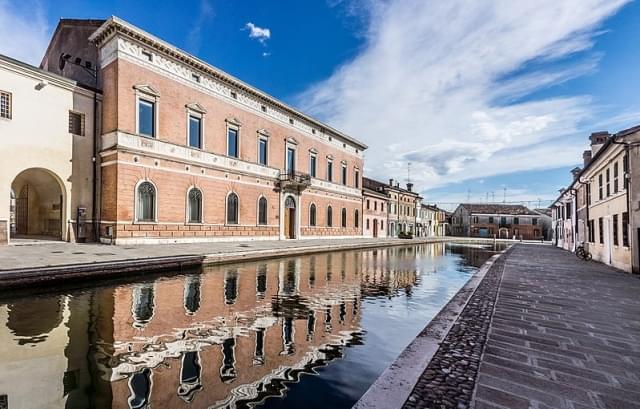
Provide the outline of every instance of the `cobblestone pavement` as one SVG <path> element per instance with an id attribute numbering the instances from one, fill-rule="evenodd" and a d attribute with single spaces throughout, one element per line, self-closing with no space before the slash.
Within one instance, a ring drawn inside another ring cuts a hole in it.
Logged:
<path id="1" fill-rule="evenodd" d="M 472 405 L 476 408 L 565 408 L 572 409 L 595 408 L 640 408 L 640 279 L 596 262 L 583 262 L 570 253 L 552 247 L 517 245 L 504 260 L 504 270 L 477 375 Z M 464 407 L 468 402 L 468 385 L 463 382 L 468 373 L 458 369 L 464 359 L 472 367 L 474 350 L 464 346 L 474 342 L 452 331 L 445 341 L 453 343 L 453 348 L 444 342 L 441 348 L 468 352 L 463 356 L 450 355 L 450 367 L 443 361 L 430 364 L 412 394 L 415 402 L 407 401 L 406 407 Z M 461 399 L 420 405 L 420 398 L 434 396 L 433 383 L 425 382 L 429 377 L 446 380 L 444 369 L 452 368 Z M 466 308 L 460 319 L 467 313 Z M 482 334 L 477 341 L 482 342 Z"/>
<path id="2" fill-rule="evenodd" d="M 429 408 L 466 408 L 470 404 L 477 373 L 479 368 L 482 351 L 490 324 L 495 301 L 503 271 L 506 257 L 504 255 L 495 261 L 470 299 L 459 317 L 450 330 L 419 380 L 404 406 L 406 409 Z"/>

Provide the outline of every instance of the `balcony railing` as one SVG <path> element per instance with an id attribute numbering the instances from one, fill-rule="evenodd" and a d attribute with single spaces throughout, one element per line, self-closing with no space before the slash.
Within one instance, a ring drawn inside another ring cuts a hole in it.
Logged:
<path id="1" fill-rule="evenodd" d="M 301 172 L 289 171 L 291 172 L 281 173 L 278 178 L 278 185 L 280 189 L 293 189 L 302 190 L 306 188 L 311 185 L 311 175 Z"/>

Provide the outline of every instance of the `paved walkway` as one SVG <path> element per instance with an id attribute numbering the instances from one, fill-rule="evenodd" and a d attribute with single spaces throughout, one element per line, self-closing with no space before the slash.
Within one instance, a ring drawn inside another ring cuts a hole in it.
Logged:
<path id="1" fill-rule="evenodd" d="M 572 409 L 595 408 L 640 408 L 640 278 L 595 262 L 583 262 L 570 253 L 552 247 L 517 245 L 505 256 L 501 281 L 496 279 L 497 297 L 491 302 L 483 302 L 494 313 L 485 338 L 482 334 L 471 341 L 452 330 L 418 382 L 405 407 L 446 407 L 461 408 L 468 407 L 470 402 L 466 398 L 457 399 L 454 393 L 447 394 L 446 387 L 468 389 L 469 381 L 475 381 L 471 406 L 478 409 L 513 408 L 565 408 Z M 471 353 L 467 359 L 462 351 L 478 344 L 485 344 L 476 376 L 458 373 L 461 361 L 475 363 Z M 478 303 L 470 302 L 458 320 L 458 324 L 471 314 L 477 315 Z M 434 397 L 434 379 L 442 381 L 444 392 Z"/>
<path id="2" fill-rule="evenodd" d="M 286 254 L 288 250 L 297 249 L 329 248 L 339 246 L 349 247 L 356 246 L 369 246 L 375 244 L 385 245 L 400 244 L 410 244 L 414 240 L 386 239 L 349 239 L 283 240 L 244 241 L 145 245 L 109 245 L 89 243 L 81 244 L 62 242 L 35 242 L 13 246 L 6 246 L 0 247 L 0 273 L 7 270 L 26 269 L 45 267 L 122 261 L 131 260 L 141 260 L 153 258 L 186 257 L 191 256 L 196 257 L 230 255 L 240 256 L 250 253 L 276 251 L 281 251 Z"/>
<path id="3" fill-rule="evenodd" d="M 480 369 L 476 394 L 477 407 L 502 406 L 512 408 L 536 407 L 541 408 L 640 408 L 640 279 L 595 262 L 582 262 L 570 253 L 551 248 L 519 246 L 508 256 Z"/>

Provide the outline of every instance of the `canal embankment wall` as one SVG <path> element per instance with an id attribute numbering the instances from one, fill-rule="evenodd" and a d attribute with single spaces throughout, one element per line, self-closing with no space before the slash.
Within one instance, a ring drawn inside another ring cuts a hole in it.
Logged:
<path id="1" fill-rule="evenodd" d="M 153 273 L 166 272 L 178 273 L 195 269 L 202 266 L 260 260 L 270 258 L 302 255 L 326 252 L 413 245 L 437 242 L 461 242 L 472 244 L 511 243 L 515 241 L 446 236 L 409 239 L 361 239 L 278 241 L 253 241 L 229 243 L 182 244 L 124 246 L 108 246 L 97 244 L 82 244 L 55 242 L 25 246 L 9 246 L 0 248 L 0 289 L 51 285 L 60 283 L 109 278 L 128 277 Z"/>

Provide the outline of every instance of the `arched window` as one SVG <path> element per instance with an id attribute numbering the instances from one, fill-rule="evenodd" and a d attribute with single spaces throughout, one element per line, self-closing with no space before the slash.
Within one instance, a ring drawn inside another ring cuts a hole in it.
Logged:
<path id="1" fill-rule="evenodd" d="M 357 208 L 354 213 L 354 224 L 355 228 L 359 228 L 359 212 Z"/>
<path id="2" fill-rule="evenodd" d="M 327 227 L 332 227 L 332 207 L 330 206 L 328 206 L 327 211 Z"/>
<path id="3" fill-rule="evenodd" d="M 188 223 L 202 223 L 202 194 L 200 190 L 196 188 L 189 189 L 188 198 Z"/>
<path id="4" fill-rule="evenodd" d="M 143 182 L 138 186 L 137 191 L 138 208 L 137 211 L 137 220 L 145 222 L 155 221 L 156 217 L 155 213 L 156 197 L 156 190 L 153 184 L 149 182 Z"/>
<path id="5" fill-rule="evenodd" d="M 347 212 L 346 208 L 342 208 L 341 215 L 341 226 L 342 228 L 346 228 L 347 226 Z"/>
<path id="6" fill-rule="evenodd" d="M 134 288 L 133 293 L 133 303 L 132 308 L 133 322 L 134 320 L 133 326 L 137 328 L 142 328 L 151 320 L 154 314 L 155 303 L 154 302 L 154 289 L 153 284 L 143 284 Z"/>
<path id="7" fill-rule="evenodd" d="M 258 202 L 258 224 L 261 225 L 266 225 L 267 223 L 267 200 L 265 197 L 261 197 Z"/>
<path id="8" fill-rule="evenodd" d="M 309 225 L 315 227 L 316 225 L 316 206 L 315 204 L 311 204 L 310 208 L 309 219 Z"/>
<path id="9" fill-rule="evenodd" d="M 227 197 L 226 210 L 226 224 L 238 224 L 239 202 L 238 196 L 234 193 L 230 193 Z"/>

